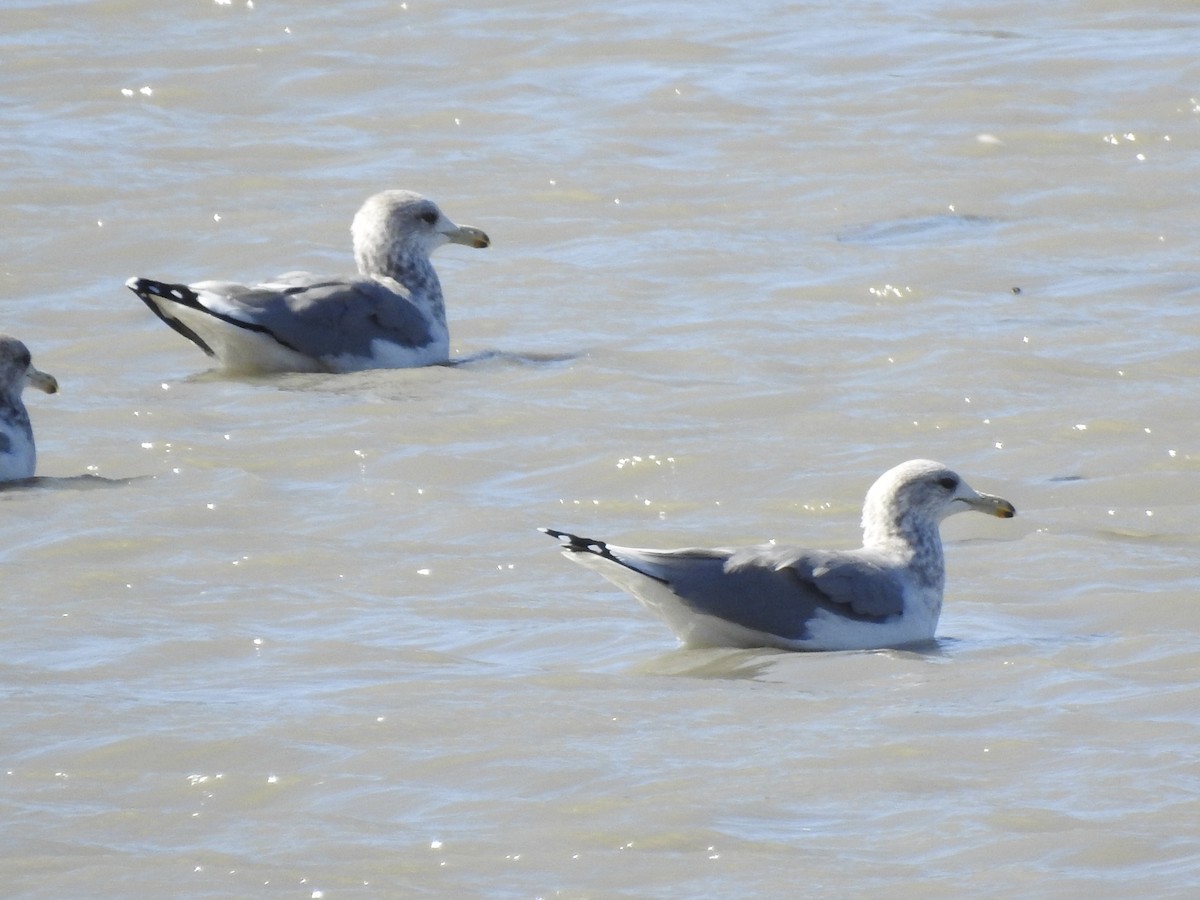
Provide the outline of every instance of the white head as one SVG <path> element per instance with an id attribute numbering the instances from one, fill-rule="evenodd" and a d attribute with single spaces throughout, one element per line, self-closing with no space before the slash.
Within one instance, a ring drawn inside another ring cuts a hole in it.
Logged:
<path id="1" fill-rule="evenodd" d="M 905 462 L 885 472 L 869 489 L 864 505 L 862 523 L 865 547 L 898 539 L 910 540 L 930 529 L 936 530 L 941 521 L 955 513 L 972 510 L 1003 518 L 1015 516 L 1015 509 L 1011 503 L 999 497 L 977 492 L 956 473 L 940 463 L 929 460 L 918 459 Z"/>
<path id="2" fill-rule="evenodd" d="M 428 256 L 447 241 L 475 248 L 489 247 L 490 239 L 482 230 L 467 226 L 459 226 L 449 219 L 434 202 L 414 192 L 403 190 L 389 190 L 375 194 L 366 200 L 353 219 L 351 229 L 356 262 L 362 275 L 386 275 L 405 283 L 404 273 L 414 267 L 428 266 Z"/>

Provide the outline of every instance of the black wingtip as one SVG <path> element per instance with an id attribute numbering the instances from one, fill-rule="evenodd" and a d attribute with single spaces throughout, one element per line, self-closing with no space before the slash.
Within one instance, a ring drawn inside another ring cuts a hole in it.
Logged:
<path id="1" fill-rule="evenodd" d="M 194 308 L 199 307 L 196 292 L 186 285 L 161 282 L 151 279 L 139 277 L 132 277 L 126 281 L 125 286 L 149 304 L 151 297 L 174 301 Z"/>
<path id="2" fill-rule="evenodd" d="M 177 319 L 170 315 L 159 305 L 158 300 L 168 300 L 195 309 L 204 310 L 195 291 L 183 284 L 171 284 L 140 277 L 132 277 L 126 281 L 125 286 L 138 296 L 158 318 L 178 333 L 195 344 L 208 356 L 215 357 L 217 353 L 198 334 Z"/>
<path id="3" fill-rule="evenodd" d="M 609 550 L 607 545 L 604 541 L 582 537 L 572 533 L 546 528 L 539 528 L 538 530 L 561 542 L 563 550 L 576 553 L 589 553 L 617 561 Z"/>
<path id="4" fill-rule="evenodd" d="M 559 540 L 563 545 L 563 549 L 577 551 L 583 551 L 591 549 L 592 546 L 597 545 L 603 546 L 603 542 L 593 541 L 568 532 L 560 531 L 551 528 L 539 527 L 539 531 L 551 537 Z"/>

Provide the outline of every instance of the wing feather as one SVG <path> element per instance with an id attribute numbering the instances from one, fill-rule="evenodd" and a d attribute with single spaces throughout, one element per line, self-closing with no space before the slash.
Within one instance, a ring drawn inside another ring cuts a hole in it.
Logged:
<path id="1" fill-rule="evenodd" d="M 269 283 L 251 286 L 228 282 L 201 282 L 191 285 L 200 306 L 232 323 L 264 332 L 288 348 L 318 358 L 346 355 L 370 357 L 374 341 L 385 341 L 405 347 L 422 348 L 432 340 L 430 321 L 403 293 L 372 279 L 323 278 L 302 273 L 288 273 Z"/>

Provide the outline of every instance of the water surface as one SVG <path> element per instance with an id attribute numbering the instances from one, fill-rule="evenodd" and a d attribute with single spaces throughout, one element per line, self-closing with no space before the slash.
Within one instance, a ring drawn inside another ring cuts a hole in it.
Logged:
<path id="1" fill-rule="evenodd" d="M 21 3 L 0 10 L 2 322 L 63 385 L 60 395 L 31 397 L 42 481 L 0 493 L 4 613 L 0 634 L 0 882 L 15 896 L 857 896 L 1189 896 L 1200 878 L 1197 681 L 1200 282 L 1193 188 L 1200 174 L 1199 23 L 1189 4 L 772 3 L 510 3 L 493 10 L 431 2 Z M 676 649 L 668 630 L 607 583 L 561 559 L 537 525 L 654 546 L 783 540 L 851 547 L 864 490 L 887 467 L 916 456 L 941 459 L 1020 510 L 1011 522 L 964 516 L 947 523 L 948 592 L 938 645 L 930 651 L 820 654 Z M 260 278 L 290 269 L 348 270 L 350 218 L 366 195 L 390 186 L 419 190 L 494 239 L 487 252 L 440 252 L 456 366 L 341 376 L 223 377 L 121 286 L 128 276 Z"/>

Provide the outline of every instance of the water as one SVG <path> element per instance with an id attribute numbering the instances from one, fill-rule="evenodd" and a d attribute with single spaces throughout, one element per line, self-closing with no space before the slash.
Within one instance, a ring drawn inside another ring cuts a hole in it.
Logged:
<path id="1" fill-rule="evenodd" d="M 1200 297 L 1193 189 L 1200 169 L 1199 24 L 1191 4 L 758 3 L 510 3 L 493 10 L 428 2 L 24 3 L 0 11 L 2 322 L 63 385 L 59 396 L 31 396 L 43 481 L 0 494 L 4 612 L 0 638 L 0 883 L 11 896 L 856 896 L 1190 896 L 1200 878 L 1197 675 L 1200 430 L 1194 413 Z M 861 495 L 882 470 L 915 455 L 940 459 L 1019 508 L 1011 522 L 961 516 L 947 523 L 948 599 L 934 651 L 802 655 L 763 651 L 685 651 L 634 601 L 560 558 L 539 524 L 642 545 L 730 544 L 771 539 L 853 546 Z M 121 286 L 131 274 L 185 280 L 349 268 L 349 221 L 363 197 L 386 186 L 417 189 L 494 239 L 489 250 L 439 252 L 457 367 L 333 376 L 224 379 Z"/>

